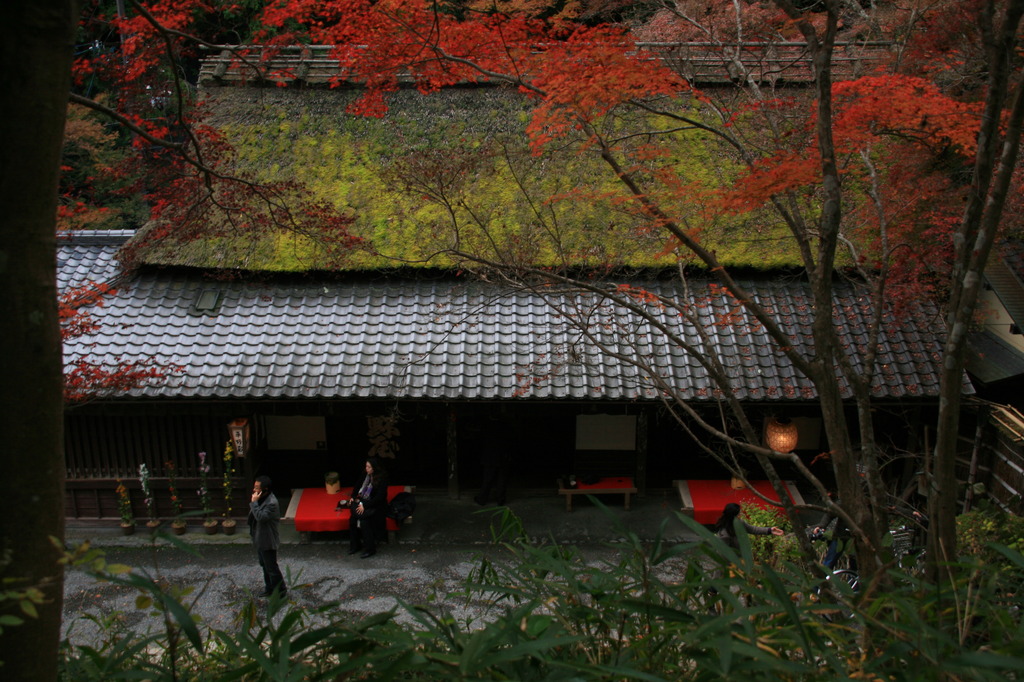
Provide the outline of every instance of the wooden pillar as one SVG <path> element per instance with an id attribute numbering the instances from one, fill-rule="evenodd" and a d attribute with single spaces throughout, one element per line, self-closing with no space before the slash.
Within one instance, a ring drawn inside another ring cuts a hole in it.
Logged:
<path id="1" fill-rule="evenodd" d="M 646 481 L 648 446 L 648 423 L 646 410 L 641 410 L 637 417 L 636 448 L 636 468 L 635 485 L 639 496 L 645 496 L 646 492 Z"/>
<path id="2" fill-rule="evenodd" d="M 460 493 L 458 478 L 457 421 L 456 413 L 454 408 L 449 407 L 447 415 L 446 440 L 447 462 L 448 494 L 451 499 L 459 499 Z"/>
<path id="3" fill-rule="evenodd" d="M 984 414 L 979 413 L 977 417 L 977 422 L 969 469 L 967 484 L 964 489 L 964 498 L 961 513 L 965 514 L 971 511 L 973 505 L 974 489 L 974 485 L 976 481 L 979 462 L 979 457 L 982 440 L 984 436 L 984 429 L 989 413 L 987 408 Z"/>

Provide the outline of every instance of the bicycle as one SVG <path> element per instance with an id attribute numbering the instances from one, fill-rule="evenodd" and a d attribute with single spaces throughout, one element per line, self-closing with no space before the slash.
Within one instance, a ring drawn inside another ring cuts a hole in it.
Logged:
<path id="1" fill-rule="evenodd" d="M 907 513 L 894 508 L 890 510 L 903 521 L 889 530 L 892 541 L 892 550 L 898 566 L 912 575 L 920 575 L 924 569 L 926 553 L 924 538 L 928 525 L 928 518 L 916 510 Z"/>

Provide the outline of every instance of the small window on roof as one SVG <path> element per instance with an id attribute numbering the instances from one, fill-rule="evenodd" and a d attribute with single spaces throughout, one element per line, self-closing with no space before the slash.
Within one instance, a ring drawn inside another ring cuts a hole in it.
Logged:
<path id="1" fill-rule="evenodd" d="M 193 308 L 198 312 L 214 312 L 218 307 L 221 297 L 221 291 L 214 289 L 207 289 L 201 292 Z"/>

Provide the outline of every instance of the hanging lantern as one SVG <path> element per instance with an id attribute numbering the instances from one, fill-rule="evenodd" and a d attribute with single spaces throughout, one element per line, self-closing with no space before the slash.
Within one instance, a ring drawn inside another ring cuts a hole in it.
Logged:
<path id="1" fill-rule="evenodd" d="M 784 417 L 771 418 L 767 423 L 765 433 L 765 438 L 767 445 L 777 452 L 788 453 L 793 451 L 796 447 L 798 440 L 798 430 L 796 425 L 791 419 Z"/>
<path id="2" fill-rule="evenodd" d="M 249 420 L 245 418 L 237 418 L 230 422 L 227 426 L 237 457 L 244 457 L 248 454 L 250 438 L 250 431 Z"/>

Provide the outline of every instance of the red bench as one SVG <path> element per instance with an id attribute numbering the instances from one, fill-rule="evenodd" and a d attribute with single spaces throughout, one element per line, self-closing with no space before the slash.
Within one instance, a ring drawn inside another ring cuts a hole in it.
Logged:
<path id="1" fill-rule="evenodd" d="M 745 487 L 734 489 L 730 479 L 715 480 L 678 480 L 673 482 L 679 492 L 683 513 L 693 517 L 697 522 L 706 525 L 715 524 L 727 503 L 734 502 L 742 506 L 751 505 L 766 507 L 773 506 Z M 768 480 L 754 480 L 748 482 L 750 486 L 773 502 L 778 502 L 778 497 Z M 785 481 L 786 488 L 792 502 L 798 505 L 803 505 L 803 499 L 793 482 Z"/>
<path id="2" fill-rule="evenodd" d="M 573 495 L 625 494 L 625 510 L 630 510 L 630 496 L 638 492 L 631 477 L 603 477 L 591 483 L 578 482 L 576 487 L 569 487 L 559 478 L 558 483 L 558 493 L 564 495 L 566 499 L 566 511 L 572 512 Z"/>
<path id="3" fill-rule="evenodd" d="M 353 487 L 341 487 L 338 493 L 330 494 L 323 486 L 314 488 L 295 489 L 284 518 L 292 518 L 302 543 L 309 543 L 311 532 L 349 531 L 351 516 L 351 510 L 347 508 L 337 509 L 338 501 L 351 499 Z M 389 504 L 397 494 L 404 492 L 415 492 L 415 486 L 392 485 L 387 488 L 387 499 Z M 386 521 L 389 540 L 396 540 L 400 525 L 396 520 L 389 517 Z M 412 522 L 411 516 L 404 523 Z"/>

